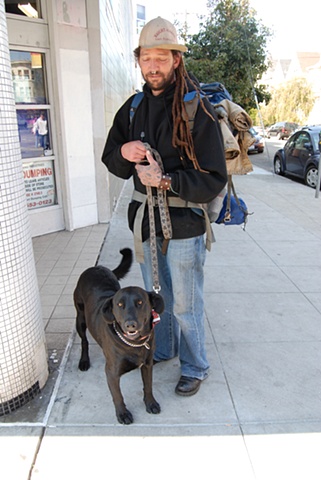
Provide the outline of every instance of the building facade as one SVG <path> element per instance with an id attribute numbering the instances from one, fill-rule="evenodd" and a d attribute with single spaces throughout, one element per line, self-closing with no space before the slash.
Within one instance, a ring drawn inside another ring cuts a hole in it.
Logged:
<path id="1" fill-rule="evenodd" d="M 305 78 L 311 86 L 315 97 L 315 103 L 308 119 L 308 124 L 312 125 L 321 123 L 321 52 L 297 52 L 290 58 L 271 58 L 271 63 L 270 67 L 259 82 L 266 85 L 272 90 L 289 81 L 295 78 Z"/>
<path id="2" fill-rule="evenodd" d="M 122 182 L 109 174 L 101 161 L 101 155 L 109 128 L 115 113 L 122 103 L 136 89 L 137 77 L 133 54 L 137 15 L 137 6 L 130 0 L 39 0 L 32 2 L 4 0 L 10 52 L 11 71 L 15 100 L 27 204 L 31 226 L 32 237 L 60 230 L 72 230 L 100 222 L 108 222 L 122 186 Z"/>

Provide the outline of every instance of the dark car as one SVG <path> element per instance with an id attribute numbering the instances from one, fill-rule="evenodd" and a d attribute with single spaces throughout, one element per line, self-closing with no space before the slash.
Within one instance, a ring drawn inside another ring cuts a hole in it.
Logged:
<path id="1" fill-rule="evenodd" d="M 251 127 L 249 130 L 250 134 L 255 138 L 255 142 L 249 147 L 248 152 L 249 153 L 262 153 L 264 150 L 264 140 L 262 136 L 256 131 L 254 127 Z"/>
<path id="2" fill-rule="evenodd" d="M 274 159 L 274 172 L 279 175 L 289 174 L 304 179 L 305 184 L 313 188 L 316 188 L 318 177 L 318 171 L 320 156 L 320 150 L 319 143 L 320 139 L 321 125 L 317 126 L 305 127 L 295 133 L 289 138 L 284 147 L 276 152 Z"/>
<path id="3" fill-rule="evenodd" d="M 267 137 L 270 138 L 271 136 L 275 136 L 279 139 L 283 139 L 287 138 L 291 135 L 298 129 L 299 125 L 295 123 L 287 122 L 278 122 L 268 128 L 267 131 Z"/>

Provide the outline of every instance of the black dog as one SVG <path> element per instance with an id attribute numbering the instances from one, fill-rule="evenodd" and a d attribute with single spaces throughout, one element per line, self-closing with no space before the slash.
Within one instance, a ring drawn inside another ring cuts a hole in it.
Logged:
<path id="1" fill-rule="evenodd" d="M 152 378 L 154 343 L 154 335 L 153 328 L 155 312 L 160 313 L 164 310 L 164 303 L 162 297 L 153 292 L 147 292 L 141 288 L 133 286 L 121 289 L 118 280 L 124 277 L 128 272 L 132 263 L 132 252 L 129 248 L 119 251 L 123 256 L 121 263 L 112 271 L 102 266 L 91 267 L 81 274 L 74 292 L 74 302 L 77 312 L 76 325 L 77 331 L 81 339 L 81 357 L 79 363 L 79 370 L 86 371 L 90 366 L 86 333 L 87 328 L 102 349 L 106 360 L 105 370 L 109 387 L 115 407 L 118 421 L 123 424 L 129 424 L 133 422 L 132 414 L 127 409 L 120 388 L 120 376 L 140 366 L 144 389 L 144 400 L 147 412 L 156 414 L 160 412 L 160 407 L 152 394 Z"/>

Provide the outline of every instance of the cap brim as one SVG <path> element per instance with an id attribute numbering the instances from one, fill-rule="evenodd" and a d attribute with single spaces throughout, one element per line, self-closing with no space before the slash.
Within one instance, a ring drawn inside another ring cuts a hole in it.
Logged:
<path id="1" fill-rule="evenodd" d="M 158 45 L 140 45 L 141 48 L 150 49 L 156 48 L 170 50 L 176 50 L 178 51 L 185 52 L 188 50 L 186 46 L 185 45 L 175 44 L 160 44 Z"/>

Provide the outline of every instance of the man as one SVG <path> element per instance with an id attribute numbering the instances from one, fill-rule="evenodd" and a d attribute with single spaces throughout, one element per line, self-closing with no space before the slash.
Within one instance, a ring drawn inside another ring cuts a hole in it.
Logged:
<path id="1" fill-rule="evenodd" d="M 154 209 L 158 256 L 158 275 L 165 307 L 160 323 L 155 328 L 156 343 L 155 362 L 164 361 L 179 355 L 181 367 L 181 376 L 175 390 L 177 394 L 185 396 L 193 395 L 199 390 L 201 382 L 208 376 L 209 365 L 206 357 L 204 335 L 203 269 L 205 259 L 205 245 L 204 241 L 205 223 L 201 210 L 187 207 L 184 202 L 207 203 L 219 194 L 227 180 L 226 167 L 221 133 L 218 121 L 207 100 L 199 100 L 192 133 L 187 120 L 183 96 L 188 90 L 196 90 L 185 70 L 182 54 L 187 48 L 178 42 L 175 27 L 168 21 L 159 17 L 146 24 L 142 30 L 135 55 L 145 81 L 143 98 L 130 123 L 130 110 L 133 98 L 129 98 L 116 114 L 113 125 L 109 133 L 102 158 L 109 171 L 121 178 L 127 179 L 133 176 L 135 192 L 128 210 L 129 228 L 137 233 L 137 223 L 141 206 L 146 194 L 146 186 L 151 187 L 155 198 L 158 190 L 166 191 L 173 234 L 167 245 L 164 241 L 159 208 L 156 204 Z M 150 246 L 150 223 L 147 206 L 144 210 L 140 231 L 142 236 L 144 257 L 141 268 L 146 290 L 153 288 L 152 261 Z M 153 157 L 146 143 L 160 154 L 164 172 Z M 182 202 L 179 207 L 170 207 L 173 201 Z"/>
<path id="2" fill-rule="evenodd" d="M 33 129 L 36 136 L 37 134 L 40 141 L 40 146 L 44 149 L 48 148 L 47 147 L 47 136 L 48 134 L 47 121 L 43 113 L 41 113 L 39 117 L 34 124 L 34 125 Z"/>

